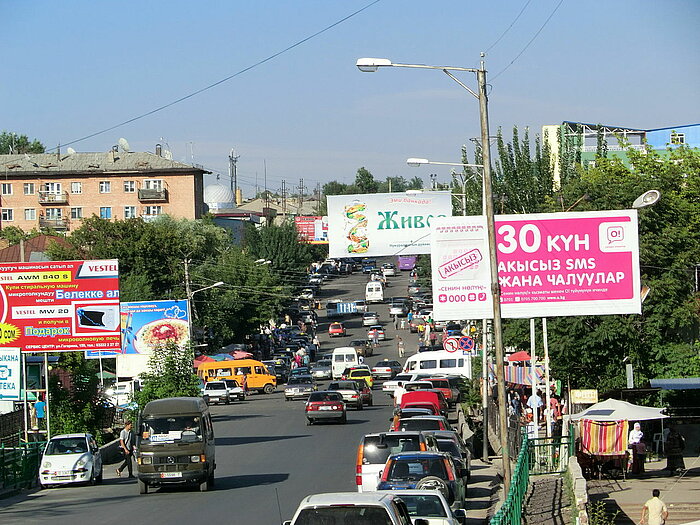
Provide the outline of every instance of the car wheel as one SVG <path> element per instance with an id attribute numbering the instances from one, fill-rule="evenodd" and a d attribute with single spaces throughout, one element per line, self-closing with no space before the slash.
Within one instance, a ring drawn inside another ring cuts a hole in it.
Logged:
<path id="1" fill-rule="evenodd" d="M 357 408 L 356 406 L 357 410 L 363 410 L 363 402 L 360 400 L 358 403 Z"/>
<path id="2" fill-rule="evenodd" d="M 148 494 L 149 488 L 148 484 L 143 481 L 139 479 L 138 482 L 139 494 Z"/>
<path id="3" fill-rule="evenodd" d="M 199 491 L 201 492 L 205 492 L 209 491 L 211 487 L 210 485 L 210 481 L 209 476 L 208 478 L 199 484 Z"/>
<path id="4" fill-rule="evenodd" d="M 286 396 L 285 397 L 285 401 L 288 402 L 290 401 L 290 398 Z"/>
<path id="5" fill-rule="evenodd" d="M 313 425 L 314 422 L 313 419 L 309 419 L 311 418 L 307 419 L 307 426 L 309 426 Z"/>
<path id="6" fill-rule="evenodd" d="M 340 419 L 340 423 L 343 424 L 345 424 L 347 421 L 347 416 L 348 415 L 344 414 L 343 415 Z"/>
<path id="7" fill-rule="evenodd" d="M 230 398 L 227 397 L 225 401 L 225 404 L 228 405 L 230 404 Z"/>
<path id="8" fill-rule="evenodd" d="M 94 486 L 97 482 L 96 477 L 94 471 L 94 466 L 92 471 L 91 469 L 89 484 Z"/>
<path id="9" fill-rule="evenodd" d="M 421 479 L 416 485 L 416 489 L 435 489 L 439 490 L 448 501 L 451 505 L 454 501 L 454 496 L 452 495 L 446 482 L 440 478 L 435 476 L 428 476 Z"/>
<path id="10" fill-rule="evenodd" d="M 371 406 L 369 407 L 373 406 L 373 399 L 371 396 L 368 403 L 368 406 Z"/>
<path id="11" fill-rule="evenodd" d="M 101 468 L 99 474 L 96 478 L 96 482 L 100 485 L 103 481 L 103 474 L 104 470 L 105 469 Z"/>
<path id="12" fill-rule="evenodd" d="M 268 394 L 272 394 L 275 390 L 275 387 L 271 384 L 266 384 L 263 389 L 264 393 Z"/>

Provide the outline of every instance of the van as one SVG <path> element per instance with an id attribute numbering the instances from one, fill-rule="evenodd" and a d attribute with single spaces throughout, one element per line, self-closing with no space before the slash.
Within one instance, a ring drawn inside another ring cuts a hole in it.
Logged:
<path id="1" fill-rule="evenodd" d="M 453 352 L 449 352 L 445 350 L 439 350 L 437 351 L 423 352 L 410 356 L 406 361 L 403 371 L 405 373 L 414 373 L 442 375 L 459 375 L 471 379 L 472 375 L 471 357 L 464 355 L 461 351 Z"/>
<path id="2" fill-rule="evenodd" d="M 369 281 L 366 286 L 365 299 L 367 303 L 379 303 L 384 302 L 384 288 L 381 282 L 377 281 Z"/>
<path id="3" fill-rule="evenodd" d="M 340 379 L 345 369 L 359 365 L 359 358 L 357 352 L 354 347 L 340 347 L 333 350 L 332 359 L 332 378 L 335 380 Z"/>
<path id="4" fill-rule="evenodd" d="M 206 382 L 225 379 L 233 379 L 237 381 L 239 385 L 244 385 L 248 391 L 252 390 L 271 394 L 276 390 L 277 380 L 276 375 L 270 372 L 262 362 L 252 359 L 235 359 L 237 360 L 214 362 L 204 362 L 199 365 L 197 371 L 197 375 Z"/>
<path id="5" fill-rule="evenodd" d="M 147 494 L 151 487 L 174 484 L 197 486 L 200 491 L 208 491 L 214 483 L 215 457 L 215 441 L 212 421 L 208 406 L 202 398 L 188 397 L 178 397 L 155 400 L 146 404 L 139 418 L 136 431 L 136 449 L 138 485 L 140 494 Z"/>

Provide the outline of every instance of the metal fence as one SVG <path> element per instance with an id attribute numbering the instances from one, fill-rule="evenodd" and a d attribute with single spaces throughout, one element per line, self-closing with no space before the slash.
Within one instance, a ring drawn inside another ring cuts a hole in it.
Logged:
<path id="1" fill-rule="evenodd" d="M 529 441 L 527 436 L 523 436 L 520 449 L 512 476 L 509 491 L 503 504 L 490 521 L 490 525 L 521 525 L 524 499 L 528 489 L 530 469 L 530 458 Z"/>
<path id="2" fill-rule="evenodd" d="M 574 443 L 572 435 L 567 436 L 547 437 L 528 439 L 529 467 L 529 471 L 531 475 L 562 473 L 567 470 L 569 457 L 574 454 Z"/>
<path id="3" fill-rule="evenodd" d="M 45 442 L 34 442 L 30 443 L 24 443 L 14 446 L 10 446 L 0 445 L 0 491 L 34 487 L 37 481 L 40 461 Z"/>

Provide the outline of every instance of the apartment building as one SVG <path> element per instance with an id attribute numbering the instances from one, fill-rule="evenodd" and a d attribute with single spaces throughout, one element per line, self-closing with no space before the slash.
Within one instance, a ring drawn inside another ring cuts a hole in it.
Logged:
<path id="1" fill-rule="evenodd" d="M 161 155 L 161 148 L 157 145 L 155 153 L 118 151 L 116 147 L 110 152 L 89 153 L 0 155 L 0 228 L 15 226 L 27 231 L 44 228 L 67 232 L 77 229 L 83 219 L 94 215 L 106 219 L 126 219 L 140 217 L 147 221 L 163 214 L 181 218 L 200 218 L 204 212 L 203 175 L 209 171 L 174 161 Z"/>

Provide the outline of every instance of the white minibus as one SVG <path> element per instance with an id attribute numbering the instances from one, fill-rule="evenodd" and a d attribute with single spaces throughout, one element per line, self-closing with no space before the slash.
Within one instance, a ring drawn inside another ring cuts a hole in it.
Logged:
<path id="1" fill-rule="evenodd" d="M 366 288 L 365 299 L 367 303 L 380 303 L 384 302 L 384 289 L 382 283 L 377 281 L 371 281 L 367 283 Z"/>
<path id="2" fill-rule="evenodd" d="M 340 379 L 345 369 L 359 365 L 359 360 L 357 352 L 354 347 L 340 347 L 333 350 L 332 357 L 332 378 L 335 380 Z"/>
<path id="3" fill-rule="evenodd" d="M 464 355 L 462 351 L 450 352 L 443 350 L 437 351 L 429 351 L 418 353 L 409 357 L 406 361 L 403 371 L 405 373 L 427 373 L 433 375 L 443 374 L 448 375 L 459 375 L 472 379 L 472 374 L 471 357 Z"/>

